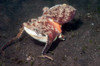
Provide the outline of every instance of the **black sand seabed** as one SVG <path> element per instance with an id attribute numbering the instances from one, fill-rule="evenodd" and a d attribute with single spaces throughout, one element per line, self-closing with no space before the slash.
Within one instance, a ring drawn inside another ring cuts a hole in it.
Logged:
<path id="1" fill-rule="evenodd" d="M 0 0 L 0 48 L 4 46 L 7 42 L 8 41 L 18 33 L 18 30 L 21 24 L 32 18 L 36 18 L 42 14 L 42 9 L 45 5 L 46 6 L 50 7 L 55 5 L 58 4 L 66 3 L 71 5 L 77 9 L 77 12 L 74 19 L 70 22 L 67 24 L 63 25 L 62 30 L 63 28 L 63 33 L 66 37 L 66 40 L 64 41 L 60 41 L 58 40 L 54 42 L 49 51 L 48 55 L 54 58 L 54 61 L 51 61 L 47 59 L 42 58 L 38 58 L 38 57 L 41 53 L 41 51 L 44 46 L 42 44 L 44 43 L 41 43 L 35 40 L 28 35 L 24 32 L 24 34 L 21 39 L 17 41 L 12 45 L 5 49 L 5 54 L 0 56 L 0 66 L 100 66 L 100 0 Z M 31 56 L 32 60 L 28 61 L 25 59 L 29 56 Z"/>

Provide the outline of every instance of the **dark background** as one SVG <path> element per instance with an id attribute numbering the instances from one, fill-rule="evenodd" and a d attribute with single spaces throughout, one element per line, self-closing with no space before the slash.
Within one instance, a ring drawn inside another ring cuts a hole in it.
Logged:
<path id="1" fill-rule="evenodd" d="M 53 57 L 54 61 L 51 61 L 47 59 L 42 58 L 38 58 L 38 57 L 41 53 L 42 49 L 44 46 L 42 45 L 43 43 L 37 41 L 32 38 L 27 34 L 26 35 L 25 31 L 21 39 L 17 41 L 12 45 L 5 49 L 5 54 L 0 56 L 0 66 L 100 66 L 100 0 L 0 0 L 0 48 L 4 46 L 9 40 L 17 34 L 21 24 L 24 22 L 25 22 L 32 18 L 36 18 L 42 15 L 42 8 L 46 6 L 49 7 L 51 7 L 55 5 L 64 3 L 69 4 L 76 8 L 77 10 L 76 14 L 73 20 L 67 24 L 63 25 L 62 29 L 63 31 L 64 36 L 65 34 L 66 39 L 67 40 L 63 41 L 58 40 L 54 42 L 49 51 L 48 55 L 52 57 Z M 31 61 L 27 61 L 26 58 L 29 56 L 33 57 Z"/>

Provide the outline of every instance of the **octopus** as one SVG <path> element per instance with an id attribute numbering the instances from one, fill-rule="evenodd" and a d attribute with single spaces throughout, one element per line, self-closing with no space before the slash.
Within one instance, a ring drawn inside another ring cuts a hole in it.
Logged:
<path id="1" fill-rule="evenodd" d="M 19 32 L 16 37 L 13 38 L 9 41 L 7 43 L 2 49 L 3 52 L 4 50 L 4 49 L 14 41 L 20 38 L 24 31 L 26 31 L 27 35 L 28 34 L 35 39 L 41 42 L 44 42 L 45 44 L 44 48 L 42 50 L 40 57 L 49 58 L 47 59 L 53 60 L 53 58 L 47 55 L 47 52 L 51 46 L 54 41 L 58 38 L 62 40 L 66 40 L 65 39 L 64 35 L 62 35 L 62 29 L 61 29 L 63 24 L 70 22 L 73 18 L 76 12 L 76 9 L 70 5 L 66 4 L 59 4 L 57 5 L 56 5 L 50 8 L 48 7 L 44 7 L 43 9 L 43 13 L 40 17 L 36 18 L 33 18 L 29 20 L 28 21 L 23 23 L 21 27 L 20 29 L 19 27 Z"/>

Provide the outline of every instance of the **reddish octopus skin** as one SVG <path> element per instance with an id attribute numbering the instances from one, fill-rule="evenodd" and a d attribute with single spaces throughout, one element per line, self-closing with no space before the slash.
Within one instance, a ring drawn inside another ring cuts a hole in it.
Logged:
<path id="1" fill-rule="evenodd" d="M 41 21 L 33 22 L 24 23 L 24 25 L 23 23 L 24 27 L 31 28 L 31 30 L 36 30 L 37 35 L 39 33 L 41 33 L 43 35 L 47 35 L 48 36 L 46 44 L 42 51 L 42 53 L 44 56 L 50 47 L 55 38 L 59 36 L 60 35 L 62 31 L 57 30 L 57 28 L 54 23 L 49 20 L 49 18 L 45 18 L 48 19 L 44 22 Z M 30 26 L 34 25 L 35 27 L 35 28 Z M 62 27 L 58 28 L 61 29 L 61 28 Z M 37 25 L 37 23 L 38 23 L 38 24 Z M 40 26 L 41 25 L 43 26 Z M 40 30 L 41 30 L 41 31 L 40 32 Z M 38 33 L 38 31 L 39 31 L 39 32 Z"/>
<path id="2" fill-rule="evenodd" d="M 56 22 L 62 25 L 72 20 L 76 12 L 76 9 L 73 7 L 69 5 L 65 4 L 60 4 L 56 5 L 50 8 L 46 7 L 43 8 L 43 15 L 47 17 L 51 18 Z"/>

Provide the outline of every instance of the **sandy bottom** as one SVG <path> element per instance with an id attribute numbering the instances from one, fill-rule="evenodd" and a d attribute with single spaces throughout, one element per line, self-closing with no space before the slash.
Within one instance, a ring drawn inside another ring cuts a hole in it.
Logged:
<path id="1" fill-rule="evenodd" d="M 21 24 L 32 18 L 35 18 L 41 15 L 42 13 L 42 9 L 45 5 L 46 6 L 50 7 L 56 5 L 54 4 L 67 3 L 73 6 L 77 9 L 77 12 L 74 19 L 70 22 L 66 24 L 64 24 L 62 28 L 63 32 L 64 36 L 65 34 L 66 39 L 65 41 L 57 40 L 53 43 L 47 55 L 51 56 L 54 60 L 52 61 L 48 59 L 44 58 L 39 58 L 39 57 L 44 46 L 44 43 L 39 42 L 32 38 L 27 34 L 26 35 L 25 31 L 21 38 L 15 42 L 10 46 L 6 48 L 4 54 L 2 55 L 0 55 L 0 66 L 100 66 L 100 1 L 98 0 L 92 0 L 94 1 L 86 0 L 35 0 L 37 1 L 33 0 L 0 0 L 0 48 L 4 46 L 9 40 L 17 34 Z"/>

